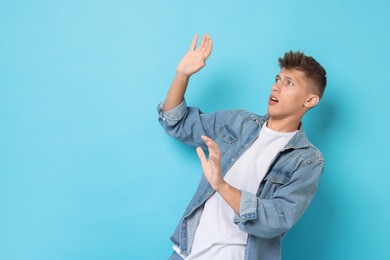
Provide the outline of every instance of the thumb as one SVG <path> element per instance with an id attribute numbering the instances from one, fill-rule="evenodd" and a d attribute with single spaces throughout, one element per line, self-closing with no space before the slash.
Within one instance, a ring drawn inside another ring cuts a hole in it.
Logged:
<path id="1" fill-rule="evenodd" d="M 202 148 L 201 147 L 197 147 L 196 150 L 198 156 L 202 164 L 203 164 L 207 161 L 206 156 Z"/>

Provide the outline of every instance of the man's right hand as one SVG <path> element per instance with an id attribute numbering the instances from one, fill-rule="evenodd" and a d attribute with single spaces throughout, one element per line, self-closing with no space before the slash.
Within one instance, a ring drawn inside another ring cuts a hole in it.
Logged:
<path id="1" fill-rule="evenodd" d="M 212 47 L 212 41 L 209 35 L 205 34 L 202 39 L 200 44 L 197 48 L 196 46 L 198 38 L 198 34 L 196 34 L 193 39 L 192 43 L 188 51 L 179 63 L 177 69 L 177 73 L 188 78 L 195 73 L 205 66 L 205 62 L 211 53 Z"/>

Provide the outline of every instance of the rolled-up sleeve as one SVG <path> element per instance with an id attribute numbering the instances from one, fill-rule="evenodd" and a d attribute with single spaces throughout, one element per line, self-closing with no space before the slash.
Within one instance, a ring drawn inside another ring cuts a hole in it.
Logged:
<path id="1" fill-rule="evenodd" d="M 241 190 L 240 211 L 240 216 L 236 215 L 235 214 L 234 221 L 236 224 L 241 223 L 243 223 L 249 220 L 253 220 L 257 219 L 257 209 L 258 199 L 255 194 L 242 190 Z"/>
<path id="2" fill-rule="evenodd" d="M 159 103 L 158 107 L 157 108 L 160 120 L 165 124 L 168 126 L 173 126 L 175 125 L 186 115 L 187 111 L 187 105 L 185 99 L 183 99 L 183 101 L 177 106 L 168 111 L 164 112 L 163 111 L 164 102 Z"/>
<path id="3" fill-rule="evenodd" d="M 198 107 L 188 107 L 184 98 L 183 101 L 177 106 L 167 111 L 163 112 L 162 110 L 164 103 L 162 102 L 158 104 L 157 109 L 159 116 L 159 124 L 163 127 L 167 134 L 180 141 L 191 146 L 200 146 L 207 149 L 207 147 L 201 137 L 201 135 L 205 135 L 215 140 L 218 138 L 218 130 L 226 119 L 226 118 L 230 113 L 230 111 L 219 111 L 214 113 L 204 114 Z"/>
<path id="4" fill-rule="evenodd" d="M 323 171 L 323 160 L 319 160 L 309 164 L 303 165 L 294 173 L 289 182 L 277 188 L 271 198 L 267 199 L 261 199 L 254 194 L 246 191 L 241 190 L 240 211 L 240 215 L 235 215 L 233 220 L 239 227 L 242 231 L 255 236 L 266 238 L 271 238 L 282 234 L 289 230 L 298 220 L 303 214 L 309 205 L 317 189 L 320 176 Z"/>

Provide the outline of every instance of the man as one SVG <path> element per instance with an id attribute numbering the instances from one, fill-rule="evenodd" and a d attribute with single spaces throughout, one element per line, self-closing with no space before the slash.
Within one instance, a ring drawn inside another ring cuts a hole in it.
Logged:
<path id="1" fill-rule="evenodd" d="M 326 84 L 326 72 L 318 62 L 300 52 L 289 52 L 279 59 L 280 71 L 275 80 L 268 103 L 267 115 L 261 116 L 242 110 L 221 111 L 211 114 L 203 114 L 198 108 L 187 107 L 184 96 L 190 77 L 203 67 L 212 50 L 212 41 L 208 35 L 204 35 L 200 44 L 197 48 L 198 35 L 195 35 L 190 48 L 178 65 L 177 72 L 164 102 L 159 105 L 159 121 L 168 134 L 185 143 L 195 147 L 204 173 L 197 189 L 171 239 L 174 244 L 174 251 L 170 259 L 250 259 L 281 259 L 281 241 L 286 232 L 295 224 L 307 208 L 317 189 L 319 178 L 323 171 L 324 161 L 321 152 L 308 141 L 301 124 L 301 120 L 305 113 L 318 104 Z M 207 159 L 203 149 L 208 149 L 209 154 Z"/>

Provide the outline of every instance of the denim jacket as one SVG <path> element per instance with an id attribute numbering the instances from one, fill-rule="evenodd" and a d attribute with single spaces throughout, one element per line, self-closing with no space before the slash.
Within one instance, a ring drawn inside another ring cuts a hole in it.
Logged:
<path id="1" fill-rule="evenodd" d="M 232 216 L 232 220 L 244 232 L 248 233 L 248 237 L 245 256 L 246 260 L 263 259 L 281 259 L 281 241 L 286 232 L 297 222 L 309 205 L 317 189 L 319 180 L 324 168 L 324 160 L 320 151 L 310 143 L 301 125 L 297 132 L 271 163 L 266 176 L 260 184 L 256 195 L 241 189 L 240 215 Z M 197 108 L 187 106 L 184 99 L 181 104 L 166 112 L 162 112 L 163 103 L 159 103 L 158 110 L 160 123 L 169 135 L 191 146 L 198 146 L 207 149 L 200 136 L 205 135 L 217 142 L 221 150 L 221 167 L 224 176 L 234 163 L 258 137 L 262 124 L 268 120 L 268 115 L 261 116 L 242 110 L 221 111 L 210 114 L 204 114 Z M 190 253 L 196 229 L 200 219 L 205 201 L 215 192 L 203 176 L 192 199 L 188 205 L 176 229 L 171 237 L 171 241 L 180 248 L 181 254 L 186 255 Z"/>

